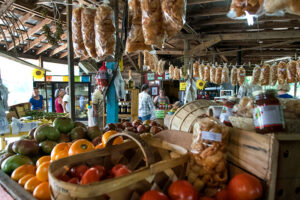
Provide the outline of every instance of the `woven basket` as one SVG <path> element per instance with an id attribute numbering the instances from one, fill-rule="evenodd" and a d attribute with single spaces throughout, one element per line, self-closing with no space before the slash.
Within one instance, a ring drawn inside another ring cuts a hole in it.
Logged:
<path id="1" fill-rule="evenodd" d="M 69 157 L 58 160 L 51 163 L 49 169 L 49 180 L 51 195 L 51 199 L 67 200 L 106 199 L 106 195 L 112 200 L 138 200 L 143 193 L 150 189 L 158 189 L 162 191 L 166 191 L 169 185 L 175 180 L 184 177 L 185 171 L 185 164 L 188 158 L 187 150 L 179 146 L 168 143 L 156 138 L 145 138 L 143 140 L 135 134 L 131 133 L 119 133 L 110 138 L 107 144 L 106 148 Z M 92 165 L 97 164 L 101 164 L 107 169 L 111 169 L 113 165 L 119 163 L 125 164 L 132 170 L 131 174 L 124 176 L 105 180 L 87 185 L 78 185 L 65 182 L 55 178 L 65 173 L 70 167 L 82 164 Z M 114 138 L 119 136 L 128 137 L 131 141 L 118 145 L 111 145 Z"/>

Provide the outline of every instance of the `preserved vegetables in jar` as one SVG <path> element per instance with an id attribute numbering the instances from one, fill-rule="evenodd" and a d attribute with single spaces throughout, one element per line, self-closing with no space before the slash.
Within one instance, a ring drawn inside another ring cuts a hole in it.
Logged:
<path id="1" fill-rule="evenodd" d="M 220 121 L 224 124 L 228 126 L 232 126 L 231 122 L 230 121 L 229 117 L 233 115 L 233 111 L 232 113 L 233 108 L 236 103 L 237 99 L 234 97 L 229 97 L 229 98 L 226 102 L 222 109 L 220 116 Z"/>
<path id="2" fill-rule="evenodd" d="M 254 94 L 255 98 L 253 112 L 253 116 L 255 128 L 257 133 L 264 133 L 262 134 L 269 133 L 280 132 L 284 130 L 285 128 L 285 123 L 281 105 L 279 100 L 277 99 L 276 94 L 276 90 L 268 90 L 265 92 L 259 91 Z"/>

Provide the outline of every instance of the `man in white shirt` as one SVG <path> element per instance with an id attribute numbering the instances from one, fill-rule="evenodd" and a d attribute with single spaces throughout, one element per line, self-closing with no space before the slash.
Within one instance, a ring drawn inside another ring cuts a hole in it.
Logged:
<path id="1" fill-rule="evenodd" d="M 143 121 L 148 120 L 149 120 L 152 118 L 154 118 L 155 113 L 155 109 L 151 96 L 147 93 L 149 93 L 149 87 L 147 84 L 143 84 L 141 90 L 142 92 L 139 93 L 139 102 L 138 113 L 139 119 Z"/>
<path id="2" fill-rule="evenodd" d="M 103 90 L 101 86 L 98 86 L 96 90 L 95 91 L 92 96 L 93 108 L 93 115 L 97 124 L 100 127 L 98 128 L 103 128 L 103 111 L 104 107 L 103 94 Z"/>
<path id="3" fill-rule="evenodd" d="M 69 86 L 68 85 L 65 89 L 66 93 L 63 98 L 63 105 L 64 113 L 69 113 L 71 109 L 70 108 L 70 102 L 71 98 L 70 100 L 69 90 Z"/>

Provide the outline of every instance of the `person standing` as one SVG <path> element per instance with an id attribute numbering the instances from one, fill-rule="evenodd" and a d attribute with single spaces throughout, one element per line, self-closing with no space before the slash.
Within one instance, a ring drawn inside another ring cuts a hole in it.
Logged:
<path id="1" fill-rule="evenodd" d="M 289 84 L 282 84 L 284 85 L 279 85 L 277 86 L 278 96 L 280 98 L 293 98 L 293 96 L 287 93 L 290 91 L 290 87 Z"/>
<path id="2" fill-rule="evenodd" d="M 63 105 L 63 98 L 65 94 L 64 90 L 62 89 L 57 89 L 55 92 L 55 107 L 56 113 L 62 113 L 64 112 Z"/>
<path id="3" fill-rule="evenodd" d="M 92 95 L 93 113 L 94 120 L 99 128 L 103 129 L 103 120 L 104 104 L 103 87 L 102 88 L 99 84 L 96 89 L 95 91 Z"/>
<path id="4" fill-rule="evenodd" d="M 139 102 L 138 113 L 139 119 L 143 121 L 148 120 L 149 120 L 154 117 L 155 108 L 152 100 L 150 95 L 149 94 L 149 87 L 147 84 L 143 84 L 145 85 L 142 85 L 141 91 L 139 94 Z"/>
<path id="5" fill-rule="evenodd" d="M 71 109 L 70 106 L 70 98 L 69 91 L 69 87 L 68 85 L 65 89 L 66 92 L 63 98 L 63 107 L 64 113 L 69 113 Z"/>
<path id="6" fill-rule="evenodd" d="M 30 98 L 29 102 L 31 105 L 31 109 L 34 110 L 43 111 L 44 109 L 43 96 L 39 94 L 39 90 L 38 88 L 34 88 L 33 91 L 32 97 Z"/>
<path id="7" fill-rule="evenodd" d="M 155 97 L 154 102 L 155 107 L 158 108 L 159 108 L 160 104 L 170 104 L 170 101 L 168 97 L 164 95 L 166 94 L 165 93 L 163 89 L 160 89 L 159 91 L 159 95 Z"/>

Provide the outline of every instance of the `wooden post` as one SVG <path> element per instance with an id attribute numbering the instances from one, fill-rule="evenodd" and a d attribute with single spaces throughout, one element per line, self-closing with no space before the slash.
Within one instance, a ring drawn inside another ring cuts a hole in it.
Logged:
<path id="1" fill-rule="evenodd" d="M 73 120 L 75 120 L 75 96 L 74 77 L 74 54 L 72 40 L 72 0 L 67 0 L 67 32 L 68 52 L 68 67 L 69 79 L 69 83 L 70 107 L 70 118 Z"/>
<path id="2" fill-rule="evenodd" d="M 46 71 L 44 73 L 44 81 L 45 93 L 46 97 L 45 95 L 46 103 L 46 111 L 48 114 L 48 101 L 47 86 Z M 41 56 L 39 56 L 39 66 L 42 68 L 44 68 L 43 61 L 43 57 Z M 53 102 L 53 97 L 52 100 Z"/>
<path id="3" fill-rule="evenodd" d="M 189 49 L 190 49 L 189 39 L 188 41 L 188 39 L 184 39 L 184 67 L 187 69 L 189 69 L 190 53 Z M 190 71 L 190 77 L 192 77 L 192 71 Z"/>
<path id="4" fill-rule="evenodd" d="M 297 96 L 297 82 L 295 82 L 294 85 L 294 98 L 298 97 Z M 296 61 L 298 56 L 296 52 L 295 54 L 295 59 Z"/>

